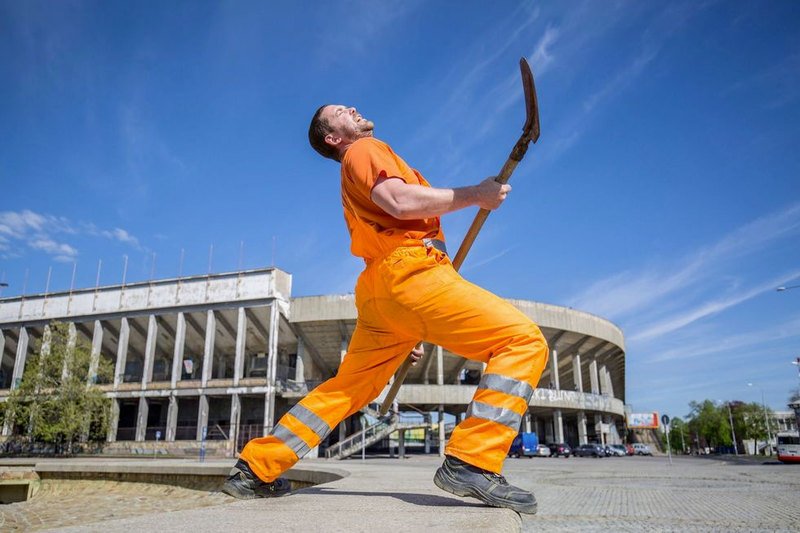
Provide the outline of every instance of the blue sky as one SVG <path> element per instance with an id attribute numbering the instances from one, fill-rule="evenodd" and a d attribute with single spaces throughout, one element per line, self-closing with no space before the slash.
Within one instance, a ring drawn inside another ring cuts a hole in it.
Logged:
<path id="1" fill-rule="evenodd" d="M 524 55 L 534 67 L 543 134 L 512 177 L 513 193 L 489 219 L 462 271 L 466 277 L 503 296 L 541 301 L 592 312 L 619 324 L 627 338 L 627 399 L 636 411 L 656 410 L 685 416 L 690 399 L 760 400 L 762 388 L 769 406 L 782 410 L 799 377 L 791 361 L 800 354 L 800 290 L 776 292 L 776 286 L 800 284 L 800 126 L 800 5 L 796 2 L 421 2 L 45 2 L 0 0 L 0 279 L 9 284 L 2 295 L 43 292 L 51 270 L 50 290 L 68 290 L 75 265 L 75 287 L 93 286 L 101 260 L 100 284 L 120 283 L 126 255 L 129 281 L 193 274 L 275 265 L 294 274 L 294 296 L 350 292 L 362 264 L 350 255 L 338 197 L 338 166 L 317 156 L 307 145 L 307 124 L 314 110 L 324 102 L 352 104 L 376 123 L 376 133 L 437 186 L 468 185 L 499 171 L 517 137 L 524 117 L 517 62 Z M 444 218 L 450 245 L 456 248 L 475 212 L 470 209 Z"/>

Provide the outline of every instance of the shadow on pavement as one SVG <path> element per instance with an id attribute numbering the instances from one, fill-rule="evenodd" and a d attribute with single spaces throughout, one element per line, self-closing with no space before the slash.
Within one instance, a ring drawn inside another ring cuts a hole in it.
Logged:
<path id="1" fill-rule="evenodd" d="M 334 495 L 338 496 L 343 495 L 347 496 L 392 497 L 400 500 L 404 502 L 416 505 L 434 507 L 488 507 L 480 503 L 455 498 L 438 496 L 427 494 L 411 493 L 389 492 L 369 492 L 340 490 L 332 488 L 318 487 L 314 488 L 306 488 L 294 493 L 299 494 Z"/>

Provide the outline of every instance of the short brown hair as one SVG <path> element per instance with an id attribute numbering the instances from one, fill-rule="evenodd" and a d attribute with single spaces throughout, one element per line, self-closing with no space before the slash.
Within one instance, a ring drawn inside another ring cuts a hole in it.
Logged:
<path id="1" fill-rule="evenodd" d="M 340 162 L 339 154 L 337 148 L 325 142 L 325 137 L 333 131 L 328 122 L 321 117 L 322 111 L 330 104 L 325 104 L 318 108 L 311 121 L 308 134 L 310 144 L 314 150 L 324 157 Z"/>

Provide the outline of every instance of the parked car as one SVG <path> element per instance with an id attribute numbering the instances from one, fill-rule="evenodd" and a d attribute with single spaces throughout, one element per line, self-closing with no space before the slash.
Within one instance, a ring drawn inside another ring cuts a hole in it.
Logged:
<path id="1" fill-rule="evenodd" d="M 549 443 L 548 446 L 551 453 L 550 457 L 556 457 L 563 456 L 568 458 L 573 452 L 569 445 L 562 443 Z"/>
<path id="2" fill-rule="evenodd" d="M 517 435 L 511 445 L 508 455 L 511 457 L 515 457 L 526 456 L 531 457 L 539 455 L 539 441 L 536 433 L 524 433 L 524 432 Z"/>
<path id="3" fill-rule="evenodd" d="M 651 457 L 652 453 L 650 449 L 647 445 L 641 443 L 634 443 L 633 446 L 636 455 L 647 455 Z"/>
<path id="4" fill-rule="evenodd" d="M 584 444 L 577 447 L 574 451 L 574 455 L 581 457 L 589 456 L 596 457 L 605 457 L 605 452 L 602 446 L 597 444 Z"/>
<path id="5" fill-rule="evenodd" d="M 610 455 L 622 457 L 627 455 L 627 451 L 625 446 L 621 444 L 612 444 L 607 447 Z"/>
<path id="6" fill-rule="evenodd" d="M 549 457 L 551 454 L 550 448 L 543 444 L 538 444 L 536 452 L 533 456 L 542 457 Z"/>

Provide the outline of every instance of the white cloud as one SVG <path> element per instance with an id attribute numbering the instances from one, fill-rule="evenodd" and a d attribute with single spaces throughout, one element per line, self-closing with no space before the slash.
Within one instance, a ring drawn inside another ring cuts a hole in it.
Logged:
<path id="1" fill-rule="evenodd" d="M 558 39 L 560 31 L 557 27 L 548 26 L 537 44 L 533 53 L 530 57 L 530 63 L 536 66 L 536 74 L 541 75 L 548 69 L 555 59 L 551 48 Z"/>
<path id="2" fill-rule="evenodd" d="M 83 223 L 73 224 L 68 218 L 38 213 L 29 210 L 0 212 L 0 249 L 5 259 L 20 257 L 26 248 L 47 254 L 57 261 L 64 262 L 74 261 L 80 253 L 75 246 L 60 239 L 58 235 L 85 236 L 101 236 L 115 240 L 139 250 L 144 250 L 137 238 L 122 228 L 115 228 L 111 230 L 101 230 L 91 223 Z"/>
<path id="3" fill-rule="evenodd" d="M 651 307 L 653 303 L 701 281 L 718 277 L 717 268 L 726 262 L 758 252 L 776 241 L 800 234 L 800 204 L 794 204 L 786 208 L 759 218 L 736 229 L 709 246 L 701 248 L 686 257 L 677 265 L 671 264 L 634 273 L 630 271 L 621 272 L 592 284 L 587 290 L 569 300 L 570 306 L 613 318 L 619 318 Z M 713 309 L 725 305 L 725 301 L 717 301 L 692 312 L 701 313 L 714 313 Z M 692 313 L 687 311 L 682 319 L 677 321 L 688 320 Z"/>

